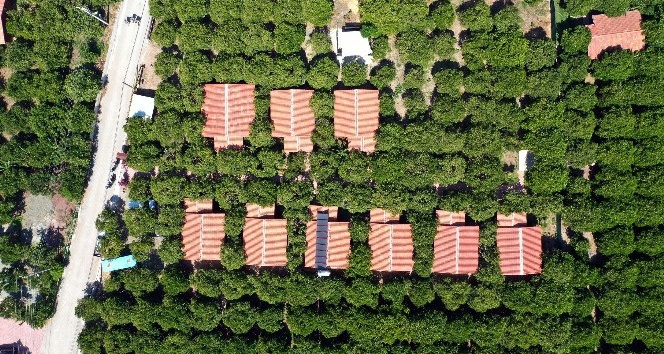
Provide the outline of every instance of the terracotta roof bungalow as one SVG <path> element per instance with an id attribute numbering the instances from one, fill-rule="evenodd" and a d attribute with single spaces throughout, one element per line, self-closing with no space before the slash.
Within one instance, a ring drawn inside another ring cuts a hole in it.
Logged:
<path id="1" fill-rule="evenodd" d="M 310 105 L 314 90 L 292 89 L 289 90 L 275 90 L 270 92 L 270 108 L 271 116 L 274 126 L 272 136 L 277 137 L 284 138 L 284 151 L 288 153 L 301 151 L 308 152 L 313 151 L 313 143 L 311 140 L 311 136 L 315 128 L 315 122 L 314 113 Z"/>
<path id="2" fill-rule="evenodd" d="M 246 217 L 251 218 L 274 218 L 275 214 L 275 205 L 265 206 L 261 206 L 257 204 L 249 203 L 246 206 L 247 212 Z"/>
<path id="3" fill-rule="evenodd" d="M 204 100 L 202 108 L 202 112 L 206 118 L 206 122 L 201 136 L 214 139 L 214 147 L 217 151 L 221 149 L 233 146 L 243 146 L 243 138 L 249 136 L 250 132 L 250 127 L 255 117 L 254 96 L 255 85 L 251 84 L 206 84 L 204 87 Z"/>
<path id="4" fill-rule="evenodd" d="M 372 218 L 370 224 L 369 245 L 372 251 L 371 270 L 382 272 L 412 272 L 414 263 L 413 256 L 414 247 L 413 245 L 411 224 L 396 224 L 394 215 L 391 213 L 389 218 L 383 218 L 384 222 Z M 379 212 L 374 210 L 371 215 L 376 215 L 388 213 L 382 210 Z"/>
<path id="5" fill-rule="evenodd" d="M 305 267 L 321 270 L 328 269 L 347 269 L 349 264 L 350 246 L 350 241 L 349 222 L 343 222 L 337 221 L 338 207 L 309 206 L 309 210 L 314 220 L 307 222 L 306 237 L 307 248 L 305 254 Z"/>
<path id="6" fill-rule="evenodd" d="M 184 259 L 190 261 L 217 261 L 221 260 L 221 249 L 225 236 L 224 230 L 225 214 L 203 214 L 187 213 L 185 216 L 185 222 L 182 232 L 182 249 L 185 255 Z"/>
<path id="7" fill-rule="evenodd" d="M 245 264 L 262 267 L 274 267 L 287 265 L 287 221 L 284 219 L 274 219 L 274 209 L 270 212 L 266 211 L 264 217 L 245 217 L 245 225 L 243 233 L 245 254 L 247 258 Z M 248 211 L 253 209 L 250 204 L 247 206 Z"/>
<path id="8" fill-rule="evenodd" d="M 352 90 L 335 90 L 334 113 L 334 134 L 336 138 L 346 138 L 349 144 L 348 149 L 356 149 L 368 153 L 374 152 L 376 144 L 375 134 L 379 127 L 379 99 L 377 90 L 354 89 Z"/>
<path id="9" fill-rule="evenodd" d="M 506 215 L 505 214 L 497 213 L 497 221 L 498 227 L 527 226 L 527 214 L 525 213 L 514 212 Z"/>
<path id="10" fill-rule="evenodd" d="M 503 226 L 499 225 L 497 232 L 497 244 L 499 252 L 500 267 L 502 275 L 529 275 L 541 273 L 542 233 L 540 226 L 529 227 L 524 223 L 520 223 L 512 226 L 507 225 Z"/>
<path id="11" fill-rule="evenodd" d="M 375 208 L 370 210 L 370 223 L 399 223 L 400 218 L 400 214 L 394 214 L 386 210 L 379 208 Z"/>
<path id="12" fill-rule="evenodd" d="M 587 26 L 591 32 L 592 36 L 588 49 L 588 54 L 591 59 L 597 59 L 600 54 L 606 49 L 612 47 L 618 47 L 633 51 L 638 51 L 644 48 L 645 44 L 645 37 L 641 28 L 641 14 L 638 10 L 634 10 L 617 17 L 609 17 L 603 14 L 599 15 L 592 15 L 593 24 Z"/>
<path id="13" fill-rule="evenodd" d="M 479 230 L 479 226 L 469 226 L 465 225 L 465 213 L 455 213 L 443 211 L 436 211 L 440 224 L 437 229 L 437 233 L 434 240 L 434 258 L 432 270 L 434 273 L 455 274 L 472 274 L 476 273 L 478 268 Z"/>
<path id="14" fill-rule="evenodd" d="M 196 200 L 184 198 L 185 213 L 212 213 L 213 209 L 213 200 Z"/>

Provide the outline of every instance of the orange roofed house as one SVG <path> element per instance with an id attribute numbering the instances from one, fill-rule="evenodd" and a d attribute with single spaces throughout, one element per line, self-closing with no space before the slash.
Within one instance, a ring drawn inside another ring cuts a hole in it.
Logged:
<path id="1" fill-rule="evenodd" d="M 411 224 L 399 224 L 399 217 L 384 210 L 380 209 L 373 209 L 370 213 L 370 225 L 369 244 L 372 251 L 371 270 L 382 272 L 412 272 L 414 263 L 413 258 L 414 245 L 413 247 Z"/>
<path id="2" fill-rule="evenodd" d="M 184 253 L 184 259 L 192 262 L 199 261 L 219 261 L 221 258 L 221 249 L 225 236 L 224 230 L 225 214 L 218 213 L 212 214 L 212 201 L 193 201 L 185 199 L 185 222 L 182 232 L 182 249 Z"/>
<path id="3" fill-rule="evenodd" d="M 541 273 L 542 233 L 540 226 L 528 227 L 525 213 L 514 213 L 511 215 L 504 215 L 498 214 L 497 245 L 499 251 L 500 267 L 502 275 L 528 275 Z"/>
<path id="4" fill-rule="evenodd" d="M 645 37 L 641 28 L 641 13 L 637 10 L 632 10 L 621 16 L 615 17 L 609 17 L 603 14 L 592 16 L 593 24 L 587 26 L 590 30 L 592 35 L 588 50 L 589 57 L 594 60 L 606 49 L 612 47 L 617 47 L 634 51 L 638 51 L 644 48 L 645 44 Z"/>
<path id="5" fill-rule="evenodd" d="M 347 269 L 349 264 L 350 246 L 350 240 L 349 223 L 337 221 L 338 211 L 338 207 L 333 207 L 313 206 L 309 206 L 309 212 L 315 220 L 307 222 L 306 239 L 307 246 L 305 254 L 305 267 L 319 270 L 334 269 Z"/>
<path id="6" fill-rule="evenodd" d="M 202 112 L 206 118 L 206 122 L 202 134 L 203 137 L 213 138 L 215 151 L 232 146 L 243 146 L 243 138 L 248 137 L 250 133 L 250 127 L 255 117 L 254 96 L 255 85 L 249 84 L 206 84 L 204 87 L 204 100 Z"/>
<path id="7" fill-rule="evenodd" d="M 245 264 L 262 267 L 283 266 L 287 266 L 287 221 L 284 219 L 274 219 L 274 207 L 269 208 L 265 208 L 252 204 L 248 204 L 247 209 L 248 213 L 245 219 L 245 225 L 243 233 L 244 243 L 244 248 L 247 259 Z"/>
<path id="8" fill-rule="evenodd" d="M 350 150 L 355 149 L 368 153 L 374 152 L 376 144 L 375 134 L 379 126 L 379 99 L 377 90 L 355 89 L 351 90 L 334 90 L 335 99 L 334 104 L 334 134 L 336 138 L 344 138 L 348 140 Z"/>
<path id="9" fill-rule="evenodd" d="M 453 274 L 473 274 L 477 272 L 478 268 L 479 226 L 469 226 L 465 225 L 465 213 L 461 212 L 457 213 L 438 210 L 436 212 L 439 223 L 434 241 L 434 258 L 432 270 L 434 273 Z"/>
<path id="10" fill-rule="evenodd" d="M 310 152 L 313 150 L 313 144 L 311 140 L 311 136 L 315 128 L 315 120 L 313 111 L 310 106 L 310 102 L 313 95 L 314 90 L 291 89 L 289 90 L 275 90 L 270 92 L 270 106 L 271 116 L 274 126 L 272 136 L 284 138 L 284 151 L 288 153 L 301 151 Z"/>

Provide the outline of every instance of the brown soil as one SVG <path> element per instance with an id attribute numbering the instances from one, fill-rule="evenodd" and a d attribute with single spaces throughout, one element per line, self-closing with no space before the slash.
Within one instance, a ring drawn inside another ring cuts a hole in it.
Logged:
<path id="1" fill-rule="evenodd" d="M 556 238 L 557 236 L 557 229 L 556 214 L 552 213 L 547 216 L 544 220 L 541 220 L 540 224 L 542 228 L 542 231 L 543 235 L 550 237 Z"/>
<path id="2" fill-rule="evenodd" d="M 522 21 L 522 28 L 525 33 L 536 28 L 541 28 L 545 31 L 547 38 L 551 38 L 551 15 L 550 4 L 548 0 L 543 0 L 537 5 L 529 5 L 521 0 L 514 0 L 514 6 L 516 6 L 519 11 Z"/>
<path id="3" fill-rule="evenodd" d="M 460 34 L 465 28 L 461 24 L 458 16 L 455 16 L 454 22 L 450 28 L 451 32 L 452 30 L 457 41 L 454 45 L 456 50 L 453 55 L 453 59 L 457 61 L 461 66 L 465 65 L 462 52 L 459 43 L 459 38 Z M 452 0 L 451 3 L 456 9 L 463 1 L 461 0 Z"/>
<path id="4" fill-rule="evenodd" d="M 584 82 L 589 84 L 594 85 L 596 79 L 589 73 L 588 73 L 584 80 Z"/>
<path id="5" fill-rule="evenodd" d="M 591 174 L 591 168 L 594 164 L 595 163 L 588 165 L 587 165 L 582 169 L 583 173 L 583 178 L 587 180 L 590 180 Z"/>
<path id="6" fill-rule="evenodd" d="M 394 63 L 396 72 L 395 78 L 390 85 L 391 89 L 395 92 L 394 98 L 395 102 L 395 110 L 399 116 L 404 117 L 406 113 L 406 110 L 401 93 L 396 91 L 397 87 L 401 86 L 404 80 L 405 68 L 405 64 L 401 61 L 399 53 L 396 47 L 396 36 L 392 35 L 388 37 L 388 42 L 390 50 L 387 54 L 386 58 Z"/>
<path id="7" fill-rule="evenodd" d="M 76 205 L 71 203 L 61 195 L 56 193 L 51 199 L 52 205 L 53 207 L 52 212 L 52 216 L 51 227 L 59 229 L 64 229 L 67 225 L 71 218 L 73 213 L 76 209 Z"/>
<path id="8" fill-rule="evenodd" d="M 587 239 L 589 243 L 589 247 L 588 254 L 590 258 L 591 258 L 598 253 L 597 250 L 597 246 L 592 232 L 583 232 L 583 237 Z"/>
<path id="9" fill-rule="evenodd" d="M 22 217 L 23 228 L 31 230 L 32 236 L 32 243 L 34 244 L 40 241 L 42 234 L 46 233 L 50 227 L 52 222 L 53 208 L 51 197 L 43 195 L 33 195 L 26 192 L 24 195 L 24 201 L 25 205 Z"/>
<path id="10" fill-rule="evenodd" d="M 345 23 L 349 22 L 353 22 L 360 23 L 359 10 L 359 4 L 358 0 L 334 0 L 334 8 L 331 20 L 328 28 L 335 28 L 342 27 Z"/>
<path id="11" fill-rule="evenodd" d="M 502 158 L 503 162 L 505 165 L 514 166 L 516 167 L 518 162 L 518 152 L 516 151 L 504 151 L 503 154 Z"/>
<path id="12" fill-rule="evenodd" d="M 309 62 L 312 60 L 316 53 L 314 51 L 312 45 L 311 47 L 310 37 L 312 33 L 315 28 L 313 24 L 307 23 L 306 28 L 305 38 L 304 41 L 301 46 L 305 52 L 306 57 Z"/>
<path id="13" fill-rule="evenodd" d="M 564 222 L 561 222 L 561 238 L 566 244 L 570 244 L 571 243 L 571 239 L 569 237 L 568 233 L 568 229 Z"/>
<path id="14" fill-rule="evenodd" d="M 70 69 L 76 68 L 79 65 L 80 61 L 80 50 L 78 46 L 77 45 L 73 45 L 71 54 L 70 65 L 69 64 Z"/>
<path id="15" fill-rule="evenodd" d="M 0 75 L 4 81 L 6 83 L 12 75 L 14 71 L 10 68 L 4 67 L 5 68 L 0 68 Z M 14 105 L 15 101 L 15 100 L 4 93 L 3 92 L 0 96 L 5 102 L 8 110 Z"/>
<path id="16" fill-rule="evenodd" d="M 429 67 L 425 71 L 425 82 L 421 89 L 422 89 L 426 104 L 429 106 L 431 105 L 431 96 L 435 88 L 435 82 L 432 73 L 433 66 L 440 58 L 436 55 L 433 62 L 431 62 Z"/>
<path id="17" fill-rule="evenodd" d="M 154 66 L 156 60 L 156 56 L 161 52 L 161 48 L 157 44 L 150 40 L 147 45 L 145 51 L 142 62 L 144 66 L 138 87 L 144 89 L 152 90 L 156 90 L 159 84 L 162 80 L 156 73 Z"/>

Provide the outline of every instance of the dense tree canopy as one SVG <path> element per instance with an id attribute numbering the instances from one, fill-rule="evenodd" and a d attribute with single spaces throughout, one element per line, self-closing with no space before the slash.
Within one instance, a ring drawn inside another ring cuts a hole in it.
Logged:
<path id="1" fill-rule="evenodd" d="M 561 1 L 562 9 L 573 16 L 584 16 L 595 10 L 615 15 L 636 7 L 644 13 L 648 47 L 642 52 L 615 51 L 591 62 L 586 53 L 591 32 L 571 20 L 557 24 L 556 40 L 524 34 L 523 6 L 539 6 L 535 1 L 489 6 L 483 1 L 468 1 L 455 8 L 449 1 L 365 0 L 358 2 L 363 35 L 370 37 L 375 63 L 336 63 L 326 33 L 333 2 L 217 0 L 192 2 L 153 0 L 150 7 L 158 20 L 153 39 L 165 47 L 156 65 L 164 81 L 155 93 L 159 114 L 152 120 L 130 120 L 126 127 L 130 142 L 128 164 L 144 173 L 159 165 L 159 176 L 130 182 L 131 195 L 158 201 L 157 211 L 103 212 L 99 225 L 109 229 L 101 250 L 112 256 L 130 251 L 145 261 L 135 270 L 115 273 L 105 283 L 104 293 L 83 300 L 77 311 L 87 322 L 79 341 L 83 352 L 282 352 L 473 353 L 659 352 L 664 345 L 659 335 L 664 249 L 661 242 L 664 138 L 661 64 L 658 40 L 661 12 L 651 1 Z M 209 82 L 244 82 L 256 84 L 256 119 L 242 149 L 213 150 L 211 141 L 202 138 L 201 84 Z M 302 267 L 308 204 L 339 205 L 341 220 L 350 222 L 351 250 L 349 269 L 320 278 Z M 526 211 L 544 229 L 543 274 L 514 278 L 500 275 L 496 240 L 496 212 Z M 466 211 L 469 223 L 480 227 L 479 273 L 468 277 L 431 274 L 437 221 L 433 209 Z M 346 150 L 346 140 L 334 138 L 334 88 L 373 87 L 380 91 L 380 127 L 374 154 Z M 220 265 L 179 263 L 183 198 L 215 199 L 215 211 L 226 213 L 225 236 Z M 270 89 L 301 87 L 315 89 L 311 104 L 316 117 L 313 152 L 284 154 L 281 140 L 271 137 L 269 97 Z M 288 267 L 274 269 L 244 267 L 243 231 L 246 202 L 277 206 L 277 217 L 288 219 Z M 414 271 L 410 274 L 371 273 L 368 211 L 376 206 L 400 213 L 413 229 Z M 35 82 L 35 63 L 16 61 L 25 73 L 7 88 L 29 97 Z M 515 169 L 517 150 L 530 149 L 535 161 L 521 186 Z M 43 134 L 38 124 L 16 120 L 12 128 L 31 127 L 35 134 Z M 8 49 L 15 58 L 34 46 L 27 42 Z M 59 102 L 67 97 L 42 95 L 36 102 Z M 455 22 L 463 28 L 458 38 L 452 35 Z M 44 84 L 67 81 L 62 77 L 50 77 Z M 307 29 L 313 53 L 305 52 Z M 29 106 L 8 111 L 17 117 Z M 21 252 L 8 247 L 9 258 Z"/>

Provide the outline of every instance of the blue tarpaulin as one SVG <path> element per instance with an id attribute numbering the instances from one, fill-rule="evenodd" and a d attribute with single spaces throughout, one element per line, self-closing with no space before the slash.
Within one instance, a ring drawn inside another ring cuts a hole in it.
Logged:
<path id="1" fill-rule="evenodd" d="M 129 209 L 133 209 L 142 208 L 142 206 L 143 206 L 141 202 L 132 200 L 133 201 L 129 201 L 128 204 L 127 203 Z"/>
<path id="2" fill-rule="evenodd" d="M 110 272 L 123 269 L 130 268 L 136 266 L 136 261 L 132 255 L 128 255 L 130 256 L 126 256 L 113 259 L 102 260 L 102 272 Z"/>

